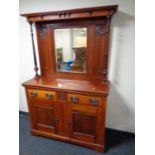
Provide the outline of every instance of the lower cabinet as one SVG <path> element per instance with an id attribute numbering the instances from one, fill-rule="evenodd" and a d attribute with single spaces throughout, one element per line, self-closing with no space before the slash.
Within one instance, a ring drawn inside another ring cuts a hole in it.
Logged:
<path id="1" fill-rule="evenodd" d="M 41 90 L 33 89 L 26 89 L 29 110 L 32 130 L 35 135 L 45 136 L 62 140 L 64 139 L 66 141 L 90 147 L 103 152 L 104 146 L 104 118 L 105 113 L 104 105 L 103 101 L 101 97 L 88 96 L 86 95 L 72 94 L 65 92 L 60 95 L 59 92 Z M 65 95 L 65 97 L 62 96 Z M 61 98 L 58 97 L 61 96 Z"/>

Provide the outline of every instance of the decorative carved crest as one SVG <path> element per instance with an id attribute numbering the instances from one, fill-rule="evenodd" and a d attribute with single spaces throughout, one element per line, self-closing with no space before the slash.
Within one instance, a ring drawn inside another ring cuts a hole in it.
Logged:
<path id="1" fill-rule="evenodd" d="M 70 16 L 70 12 L 67 12 L 63 11 L 65 12 L 58 12 L 58 14 L 59 18 L 69 18 Z"/>
<path id="2" fill-rule="evenodd" d="M 47 34 L 46 33 L 46 26 L 42 26 L 41 28 L 40 26 L 40 34 L 41 38 L 45 38 Z"/>
<path id="3" fill-rule="evenodd" d="M 107 25 L 100 25 L 96 26 L 96 34 L 99 35 L 104 35 L 109 32 L 109 26 Z"/>

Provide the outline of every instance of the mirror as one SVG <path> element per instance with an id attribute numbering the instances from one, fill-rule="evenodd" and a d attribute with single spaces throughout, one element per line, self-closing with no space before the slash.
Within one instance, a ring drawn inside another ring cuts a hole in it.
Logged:
<path id="1" fill-rule="evenodd" d="M 68 29 L 55 29 L 54 32 L 55 43 L 56 69 L 59 72 L 71 72 L 86 73 L 86 57 L 87 39 L 87 28 L 70 28 Z"/>

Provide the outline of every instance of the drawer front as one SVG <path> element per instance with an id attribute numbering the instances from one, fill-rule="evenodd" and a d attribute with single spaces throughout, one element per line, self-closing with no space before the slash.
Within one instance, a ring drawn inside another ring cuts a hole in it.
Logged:
<path id="1" fill-rule="evenodd" d="M 84 104 L 96 106 L 101 106 L 102 102 L 102 99 L 100 97 L 92 96 L 83 95 L 75 94 L 68 94 L 68 101 L 71 103 Z"/>
<path id="2" fill-rule="evenodd" d="M 28 95 L 31 101 L 32 100 L 40 100 L 55 101 L 56 99 L 56 92 L 43 90 L 32 89 L 28 89 Z"/>

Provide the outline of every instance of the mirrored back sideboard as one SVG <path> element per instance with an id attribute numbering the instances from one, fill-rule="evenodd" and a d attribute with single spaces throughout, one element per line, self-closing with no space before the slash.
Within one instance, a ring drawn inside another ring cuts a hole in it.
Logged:
<path id="1" fill-rule="evenodd" d="M 25 88 L 29 112 L 31 128 L 31 134 L 36 135 L 43 136 L 92 148 L 101 152 L 105 150 L 105 126 L 106 114 L 107 98 L 109 91 L 109 82 L 107 78 L 109 40 L 110 30 L 110 25 L 112 17 L 117 10 L 118 6 L 116 5 L 112 5 L 110 6 L 106 6 L 59 11 L 22 14 L 22 16 L 26 17 L 30 25 L 32 46 L 33 50 L 35 76 L 30 80 L 27 81 L 22 84 Z M 36 31 L 38 47 L 34 43 L 34 25 Z M 36 57 L 36 47 L 38 49 L 39 61 L 40 66 L 39 67 Z M 40 74 L 37 72 L 40 68 Z"/>

